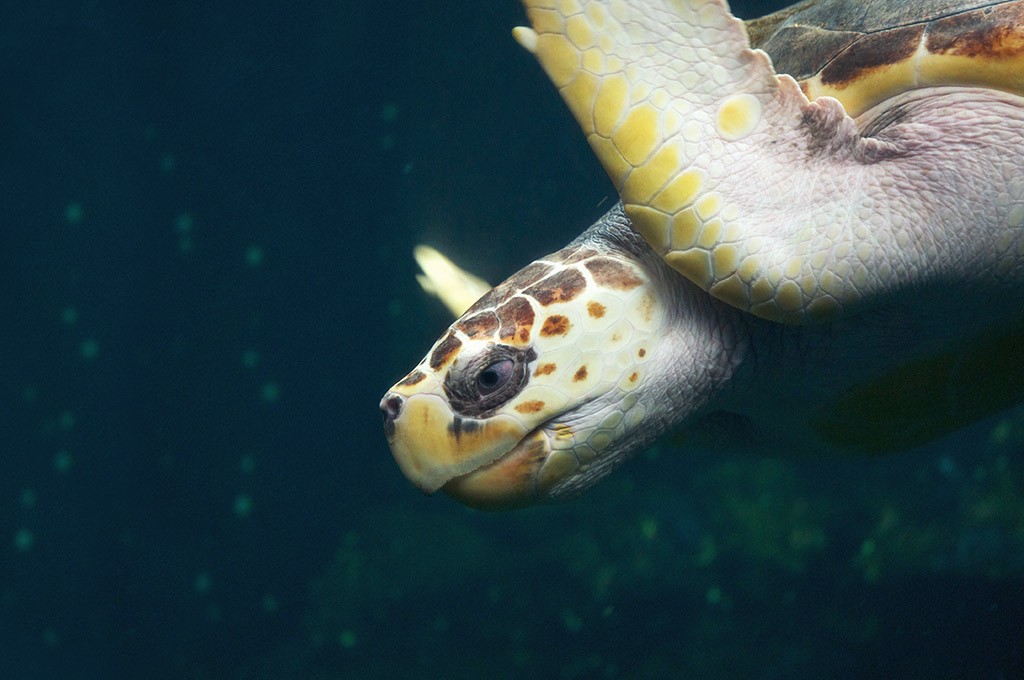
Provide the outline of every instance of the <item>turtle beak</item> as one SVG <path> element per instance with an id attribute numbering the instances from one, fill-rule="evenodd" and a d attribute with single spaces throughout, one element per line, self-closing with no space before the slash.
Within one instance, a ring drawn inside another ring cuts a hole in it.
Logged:
<path id="1" fill-rule="evenodd" d="M 506 415 L 497 415 L 484 419 L 470 419 L 453 415 L 443 397 L 428 391 L 402 395 L 397 385 L 381 401 L 385 433 L 394 458 L 408 479 L 426 493 L 433 493 L 453 480 L 490 466 L 514 449 L 528 433 L 527 428 L 513 418 Z M 461 498 L 457 491 L 449 493 Z"/>

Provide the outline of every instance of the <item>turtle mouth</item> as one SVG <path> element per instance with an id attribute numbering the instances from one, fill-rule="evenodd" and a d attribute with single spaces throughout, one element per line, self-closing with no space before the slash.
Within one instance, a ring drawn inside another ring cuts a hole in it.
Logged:
<path id="1" fill-rule="evenodd" d="M 551 474 L 546 474 L 552 451 L 546 422 L 531 431 L 506 453 L 495 460 L 465 474 L 452 478 L 441 487 L 445 493 L 466 505 L 480 510 L 497 511 L 519 508 L 535 504 L 543 499 L 545 491 L 553 484 L 546 483 Z"/>

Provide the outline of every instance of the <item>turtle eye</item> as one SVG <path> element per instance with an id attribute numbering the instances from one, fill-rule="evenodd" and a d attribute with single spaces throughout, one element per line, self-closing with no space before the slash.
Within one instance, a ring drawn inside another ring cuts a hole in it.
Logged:
<path id="1" fill-rule="evenodd" d="M 505 385 L 513 375 L 515 367 L 514 360 L 506 358 L 491 364 L 484 368 L 476 377 L 476 384 L 478 392 L 482 396 L 487 396 L 493 393 Z"/>
<path id="2" fill-rule="evenodd" d="M 458 361 L 445 377 L 444 390 L 453 411 L 464 417 L 477 418 L 489 417 L 497 409 L 521 392 L 529 382 L 529 364 L 537 358 L 532 348 L 518 348 L 501 345 L 494 345 L 472 356 L 461 366 Z"/>

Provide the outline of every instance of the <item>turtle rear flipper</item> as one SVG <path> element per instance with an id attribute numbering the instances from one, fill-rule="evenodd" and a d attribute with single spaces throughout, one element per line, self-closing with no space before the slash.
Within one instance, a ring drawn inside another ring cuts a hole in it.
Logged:
<path id="1" fill-rule="evenodd" d="M 1021 99 L 1011 94 L 976 91 L 969 98 L 951 89 L 939 105 L 929 106 L 926 94 L 904 93 L 864 115 L 877 121 L 875 137 L 865 137 L 837 100 L 827 97 L 810 102 L 792 77 L 776 74 L 766 53 L 751 49 L 742 22 L 732 17 L 722 0 L 571 1 L 523 0 L 534 29 L 516 28 L 516 40 L 535 54 L 569 106 L 620 193 L 632 223 L 671 266 L 719 299 L 768 319 L 794 323 L 819 322 L 853 310 L 865 299 L 920 284 L 928 275 L 972 271 L 1024 277 L 1024 185 L 1018 177 L 1022 151 L 1006 136 L 1024 123 Z M 971 114 L 971 135 L 956 130 L 959 111 Z M 957 195 L 957 186 L 991 187 L 989 194 Z M 978 108 L 989 108 L 994 114 L 980 120 Z M 953 180 L 967 172 L 971 181 Z"/>

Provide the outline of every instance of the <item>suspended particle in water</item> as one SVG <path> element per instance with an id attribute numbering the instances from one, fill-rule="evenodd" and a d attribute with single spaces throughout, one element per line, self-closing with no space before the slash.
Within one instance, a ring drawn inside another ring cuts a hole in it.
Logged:
<path id="1" fill-rule="evenodd" d="M 193 586 L 196 592 L 202 594 L 209 592 L 212 586 L 212 579 L 208 572 L 200 572 L 196 575 Z"/>
<path id="2" fill-rule="evenodd" d="M 71 454 L 65 450 L 61 450 L 55 455 L 53 464 L 56 471 L 61 474 L 65 474 L 70 471 L 73 463 L 73 460 Z"/>
<path id="3" fill-rule="evenodd" d="M 245 350 L 242 355 L 242 362 L 244 367 L 248 369 L 254 368 L 259 362 L 259 355 L 257 351 L 249 349 L 251 350 Z"/>
<path id="4" fill-rule="evenodd" d="M 193 217 L 185 213 L 181 213 L 175 220 L 175 228 L 179 235 L 179 248 L 181 252 L 189 252 L 193 246 L 193 240 L 191 235 L 194 225 Z"/>
<path id="5" fill-rule="evenodd" d="M 16 532 L 13 542 L 15 548 L 18 552 L 25 553 L 32 549 L 34 542 L 34 535 L 29 529 L 23 528 Z"/>
<path id="6" fill-rule="evenodd" d="M 258 267 L 263 264 L 264 256 L 264 251 L 258 245 L 249 245 L 245 252 L 245 259 L 248 266 L 254 268 Z"/>
<path id="7" fill-rule="evenodd" d="M 66 325 L 74 325 L 77 321 L 79 317 L 79 312 L 73 307 L 69 306 L 61 309 L 61 321 Z"/>
<path id="8" fill-rule="evenodd" d="M 99 347 L 97 342 L 90 339 L 86 339 L 80 344 L 79 351 L 82 358 L 86 360 L 90 360 L 95 359 L 99 352 Z"/>
<path id="9" fill-rule="evenodd" d="M 357 638 L 355 632 L 346 628 L 340 632 L 338 636 L 338 643 L 345 649 L 351 649 L 357 644 Z"/>
<path id="10" fill-rule="evenodd" d="M 265 594 L 261 600 L 261 609 L 268 614 L 273 614 L 277 612 L 280 606 L 277 597 L 271 594 Z"/>
<path id="11" fill-rule="evenodd" d="M 64 216 L 67 223 L 74 225 L 80 223 L 84 216 L 84 210 L 81 204 L 77 202 L 71 202 L 65 207 Z"/>
<path id="12" fill-rule="evenodd" d="M 280 392 L 279 385 L 275 382 L 269 382 L 264 384 L 261 390 L 261 396 L 263 401 L 267 403 L 273 403 L 279 400 Z"/>
<path id="13" fill-rule="evenodd" d="M 246 474 L 251 474 L 253 471 L 255 466 L 255 462 L 252 456 L 248 455 L 244 455 L 241 459 L 240 464 L 241 471 Z"/>
<path id="14" fill-rule="evenodd" d="M 67 431 L 73 429 L 76 423 L 76 419 L 74 413 L 67 409 L 60 414 L 58 422 L 60 429 Z"/>
<path id="15" fill-rule="evenodd" d="M 252 498 L 246 494 L 238 494 L 234 501 L 234 511 L 237 516 L 243 518 L 248 516 L 252 513 L 253 503 Z"/>

